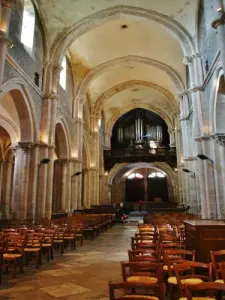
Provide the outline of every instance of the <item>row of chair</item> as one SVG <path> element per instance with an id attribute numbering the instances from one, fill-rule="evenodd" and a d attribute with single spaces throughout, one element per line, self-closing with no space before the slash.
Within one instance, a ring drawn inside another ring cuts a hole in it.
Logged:
<path id="1" fill-rule="evenodd" d="M 117 283 L 110 282 L 109 286 L 110 300 L 120 299 L 155 299 L 165 299 L 165 297 L 184 300 L 187 299 L 192 299 L 192 295 L 198 291 L 208 290 L 208 295 L 215 296 L 214 291 L 221 291 L 225 290 L 224 279 L 225 264 L 216 262 L 218 257 L 220 252 L 211 251 L 212 261 L 211 263 L 196 262 L 195 257 L 195 250 L 186 250 L 184 243 L 185 237 L 183 237 L 177 229 L 170 226 L 163 226 L 157 227 L 149 224 L 147 225 L 139 225 L 137 232 L 131 240 L 131 250 L 128 250 L 128 254 L 129 262 L 121 262 L 123 282 Z M 116 293 L 122 289 L 123 295 Z M 207 295 L 207 298 L 193 298 L 194 299 L 209 299 Z M 220 253 L 225 255 L 225 251 Z"/>

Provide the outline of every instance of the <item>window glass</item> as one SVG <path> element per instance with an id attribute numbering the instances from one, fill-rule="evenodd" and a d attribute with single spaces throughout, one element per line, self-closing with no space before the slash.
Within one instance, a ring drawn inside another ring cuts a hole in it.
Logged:
<path id="1" fill-rule="evenodd" d="M 33 5 L 31 1 L 29 0 L 25 0 L 24 3 L 23 17 L 22 26 L 21 37 L 21 41 L 27 49 L 28 50 L 31 52 L 33 48 L 34 35 L 35 29 L 35 13 Z"/>

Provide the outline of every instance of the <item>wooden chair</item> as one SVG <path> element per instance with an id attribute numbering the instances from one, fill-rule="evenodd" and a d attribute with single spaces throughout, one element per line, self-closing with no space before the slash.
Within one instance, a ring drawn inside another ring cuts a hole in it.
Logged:
<path id="1" fill-rule="evenodd" d="M 5 239 L 3 235 L 1 235 L 0 238 L 0 285 L 2 281 L 2 273 L 3 269 L 2 271 L 3 265 L 3 255 L 5 248 Z"/>
<path id="2" fill-rule="evenodd" d="M 213 270 L 214 270 L 215 282 L 222 283 L 224 283 L 224 281 L 222 277 L 221 276 L 221 271 L 219 265 L 220 262 L 225 262 L 225 250 L 221 250 L 213 251 L 211 249 L 210 254 L 212 262 Z"/>
<path id="3" fill-rule="evenodd" d="M 53 240 L 53 244 L 57 250 L 60 249 L 60 252 L 62 256 L 64 251 L 65 233 L 65 229 L 63 228 L 57 228 L 55 231 L 54 237 Z"/>
<path id="4" fill-rule="evenodd" d="M 71 250 L 75 250 L 76 248 L 76 229 L 74 228 L 67 228 L 64 235 L 65 244 L 65 248 L 70 245 L 71 249 Z"/>
<path id="5" fill-rule="evenodd" d="M 130 282 L 109 282 L 109 299 L 112 300 L 164 300 L 165 298 L 165 285 L 163 284 L 158 284 L 146 283 L 140 282 L 142 283 Z M 116 291 L 118 290 L 124 294 L 116 296 Z M 137 289 L 143 291 L 138 293 Z"/>
<path id="6" fill-rule="evenodd" d="M 140 240 L 136 238 L 132 237 L 131 240 L 131 246 L 132 250 L 139 249 L 153 249 L 158 251 L 159 247 L 158 243 L 157 243 L 150 241 L 146 241 Z"/>
<path id="7" fill-rule="evenodd" d="M 222 299 L 221 295 L 217 295 L 219 296 L 215 298 L 215 293 L 222 292 L 224 292 L 225 290 L 225 284 L 218 283 L 214 282 L 205 282 L 195 285 L 186 285 L 185 288 L 185 298 L 180 298 L 180 300 L 198 300 L 196 299 L 209 300 Z M 197 294 L 201 293 L 201 295 L 203 291 L 204 293 L 204 296 L 200 295 L 198 296 L 196 295 L 194 296 L 192 295 L 197 293 Z M 207 295 L 205 295 L 206 291 L 207 293 Z"/>
<path id="8" fill-rule="evenodd" d="M 28 232 L 27 234 L 26 232 L 26 238 L 24 251 L 26 264 L 28 264 L 29 258 L 33 255 L 35 256 L 36 266 L 37 269 L 41 263 L 41 255 L 42 245 L 43 233 Z"/>
<path id="9" fill-rule="evenodd" d="M 157 263 L 145 262 L 121 262 L 122 273 L 123 277 L 123 281 L 130 282 L 137 282 L 154 283 L 158 283 L 162 282 L 162 264 Z"/>
<path id="10" fill-rule="evenodd" d="M 164 271 L 168 271 L 169 278 L 168 279 L 168 283 L 174 284 L 173 283 L 175 280 L 176 282 L 173 270 L 175 264 L 182 263 L 188 261 L 195 261 L 195 250 L 192 251 L 183 249 L 175 249 L 177 250 L 165 248 L 164 247 L 163 254 L 164 268 L 163 266 Z"/>
<path id="11" fill-rule="evenodd" d="M 46 230 L 42 231 L 43 235 L 42 242 L 42 252 L 47 255 L 46 256 L 48 261 L 51 259 L 49 258 L 53 259 L 53 244 L 55 232 L 55 230 L 51 230 L 45 229 Z"/>
<path id="12" fill-rule="evenodd" d="M 5 250 L 3 254 L 3 265 L 6 266 L 7 271 L 8 271 L 8 267 L 12 265 L 13 271 L 13 278 L 17 277 L 16 276 L 17 270 L 17 266 L 21 267 L 20 268 L 20 271 L 22 274 L 23 270 L 23 261 L 22 261 L 24 253 L 25 237 L 23 236 L 15 236 L 9 235 L 11 236 L 6 237 L 6 245 Z"/>
<path id="13" fill-rule="evenodd" d="M 128 250 L 128 254 L 129 260 L 130 262 L 135 261 L 144 261 L 155 262 L 159 262 L 160 260 L 159 256 L 159 252 L 157 250 L 151 249 L 139 249 L 135 250 Z"/>
<path id="14" fill-rule="evenodd" d="M 187 263 L 183 263 L 174 265 L 174 269 L 176 277 L 176 281 L 178 288 L 180 296 L 180 297 L 184 297 L 185 295 L 185 285 L 194 285 L 199 284 L 203 282 L 212 281 L 212 265 L 210 262 L 209 264 L 198 262 L 185 262 Z"/>

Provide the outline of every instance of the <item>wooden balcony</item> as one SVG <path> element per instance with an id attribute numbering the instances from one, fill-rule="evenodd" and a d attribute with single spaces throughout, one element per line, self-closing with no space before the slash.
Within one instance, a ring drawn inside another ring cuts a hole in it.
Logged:
<path id="1" fill-rule="evenodd" d="M 131 148 L 126 149 L 104 150 L 104 158 L 105 168 L 106 170 L 110 170 L 116 163 L 124 163 L 151 162 L 167 162 L 171 167 L 175 168 L 177 165 L 177 161 L 176 148 L 166 148 L 146 149 L 129 149 Z"/>

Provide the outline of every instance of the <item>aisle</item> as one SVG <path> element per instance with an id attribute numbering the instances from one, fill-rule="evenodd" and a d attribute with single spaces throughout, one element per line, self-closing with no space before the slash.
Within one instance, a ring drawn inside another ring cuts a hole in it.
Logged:
<path id="1" fill-rule="evenodd" d="M 130 237 L 133 236 L 137 226 L 129 226 L 117 225 L 100 236 L 93 241 L 86 241 L 82 248 L 77 247 L 77 250 L 73 252 L 67 252 L 61 257 L 56 257 L 50 264 L 44 263 L 40 270 L 34 272 L 34 266 L 30 267 L 24 267 L 24 274 L 18 274 L 17 278 L 5 284 L 6 279 L 3 275 L 3 283 L 0 289 L 0 300 L 12 299 L 21 300 L 41 300 L 56 299 L 79 300 L 86 300 L 90 299 L 101 300 L 108 300 L 108 280 L 120 280 L 121 276 L 120 261 L 127 260 L 127 251 L 130 247 Z"/>

